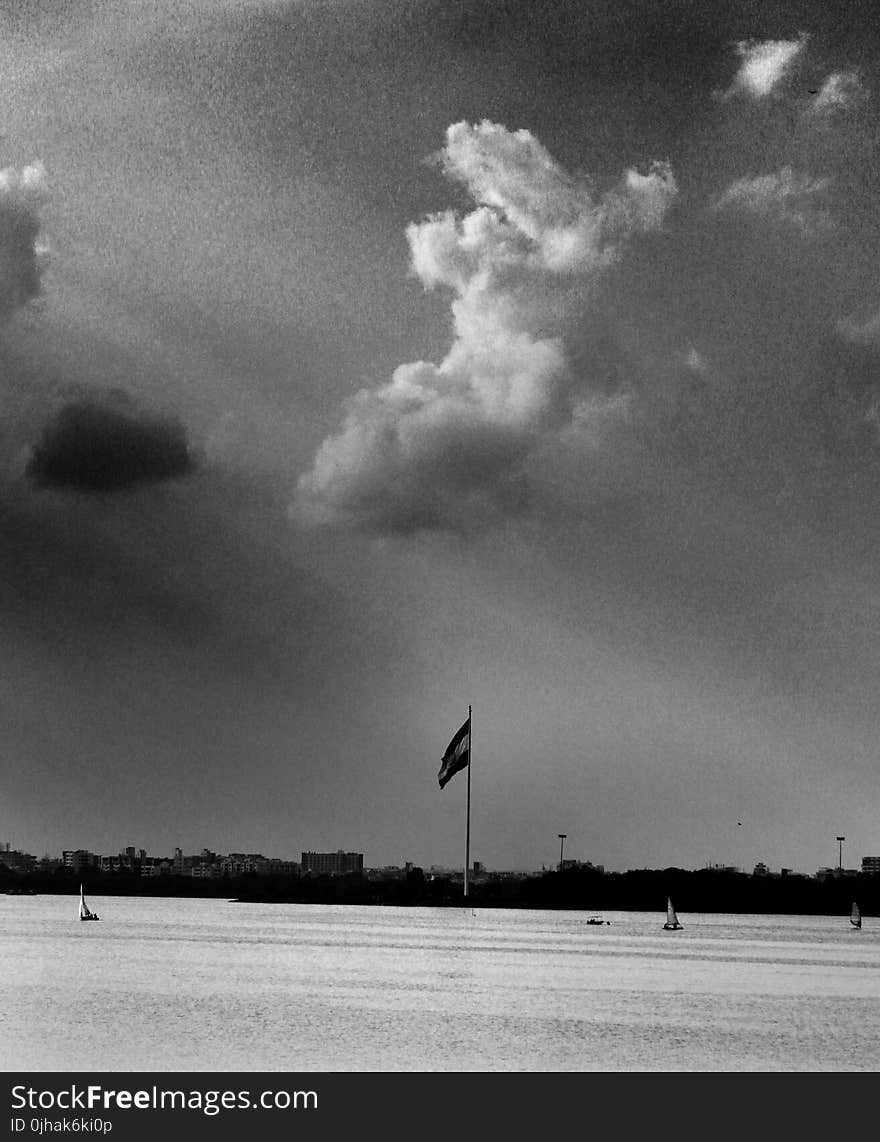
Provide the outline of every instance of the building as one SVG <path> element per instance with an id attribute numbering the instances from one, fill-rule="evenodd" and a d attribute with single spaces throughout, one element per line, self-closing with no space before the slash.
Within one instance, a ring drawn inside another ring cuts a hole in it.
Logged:
<path id="1" fill-rule="evenodd" d="M 565 859 L 558 863 L 557 867 L 559 871 L 565 871 L 574 869 L 583 871 L 584 870 L 604 873 L 604 865 L 595 865 L 590 861 L 585 861 L 578 859 Z"/>
<path id="2" fill-rule="evenodd" d="M 346 852 L 338 850 L 333 853 L 302 852 L 301 868 L 303 873 L 310 873 L 318 875 L 339 875 L 351 873 L 362 873 L 364 866 L 364 857 L 362 853 Z"/>
<path id="3" fill-rule="evenodd" d="M 215 854 L 211 853 L 209 859 L 203 859 L 203 857 L 191 858 L 186 858 L 193 861 L 188 866 L 188 874 L 194 878 L 213 878 L 223 876 L 221 865 L 217 862 Z M 203 854 L 207 852 L 207 850 L 203 850 Z"/>
<path id="4" fill-rule="evenodd" d="M 64 867 L 77 871 L 100 866 L 101 861 L 101 857 L 86 850 L 63 850 L 62 857 Z"/>
<path id="5" fill-rule="evenodd" d="M 368 879 L 380 881 L 395 880 L 399 880 L 404 879 L 407 873 L 411 870 L 413 866 L 412 862 L 407 862 L 405 867 L 393 865 L 367 869 L 366 872 Z"/>
<path id="6" fill-rule="evenodd" d="M 116 873 L 132 875 L 139 875 L 141 868 L 141 859 L 135 855 L 135 849 L 131 845 L 117 855 L 104 855 L 95 859 L 104 873 Z M 146 859 L 146 853 L 141 849 L 143 858 Z"/>
<path id="7" fill-rule="evenodd" d="M 33 871 L 37 862 L 35 856 L 16 850 L 12 850 L 7 843 L 4 851 L 0 851 L 0 866 L 4 866 L 8 869 L 15 872 L 24 873 Z"/>
<path id="8" fill-rule="evenodd" d="M 230 853 L 219 861 L 224 876 L 235 877 L 248 874 L 267 875 L 270 870 L 270 861 L 261 854 Z"/>
<path id="9" fill-rule="evenodd" d="M 861 867 L 861 872 L 868 874 L 880 874 L 880 856 L 866 856 L 862 858 Z"/>
<path id="10" fill-rule="evenodd" d="M 837 867 L 822 867 L 815 873 L 815 878 L 822 881 L 844 877 L 853 877 L 858 875 L 858 870 L 854 869 L 845 869 Z"/>

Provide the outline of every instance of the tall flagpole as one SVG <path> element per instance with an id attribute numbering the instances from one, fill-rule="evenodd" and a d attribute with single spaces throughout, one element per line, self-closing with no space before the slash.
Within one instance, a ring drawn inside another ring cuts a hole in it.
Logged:
<path id="1" fill-rule="evenodd" d="M 471 778 L 472 752 L 472 708 L 469 704 L 468 723 L 468 735 L 469 751 L 467 771 L 467 812 L 466 835 L 466 852 L 464 874 L 464 897 L 467 898 L 469 893 L 470 837 Z"/>

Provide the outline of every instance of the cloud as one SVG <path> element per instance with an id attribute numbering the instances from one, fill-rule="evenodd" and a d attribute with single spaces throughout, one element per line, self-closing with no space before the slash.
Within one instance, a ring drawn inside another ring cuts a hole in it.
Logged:
<path id="1" fill-rule="evenodd" d="M 880 457 L 880 378 L 878 374 L 877 347 L 880 343 L 880 316 L 856 328 L 856 337 L 839 322 L 835 336 L 828 336 L 817 349 L 812 373 L 805 378 L 804 388 L 805 410 L 815 431 L 817 454 L 822 464 L 822 475 L 827 487 L 831 473 L 829 467 L 831 462 L 851 490 L 858 489 L 864 496 L 864 508 L 869 515 L 877 494 L 878 461 Z M 864 523 L 862 537 L 874 529 L 873 520 L 869 526 Z"/>
<path id="2" fill-rule="evenodd" d="M 687 351 L 682 356 L 683 362 L 692 373 L 702 377 L 711 375 L 711 366 L 705 357 L 697 350 L 695 346 L 691 345 Z"/>
<path id="3" fill-rule="evenodd" d="M 185 427 L 175 420 L 133 408 L 124 397 L 113 394 L 100 401 L 90 397 L 67 403 L 46 427 L 40 441 L 34 446 L 25 474 L 38 485 L 92 492 L 112 492 L 136 485 L 186 476 L 195 469 L 195 458 L 188 444 Z"/>
<path id="4" fill-rule="evenodd" d="M 0 317 L 7 315 L 39 295 L 45 251 L 38 243 L 40 224 L 39 211 L 49 198 L 44 167 L 38 162 L 18 170 L 11 168 L 0 169 Z"/>
<path id="5" fill-rule="evenodd" d="M 736 50 L 742 61 L 732 85 L 724 94 L 725 99 L 738 92 L 743 92 L 755 99 L 767 98 L 782 79 L 806 45 L 807 37 L 803 34 L 794 40 L 742 41 L 736 45 Z"/>
<path id="6" fill-rule="evenodd" d="M 857 345 L 874 346 L 880 347 L 880 309 L 876 313 L 863 320 L 857 320 L 850 318 L 845 318 L 839 321 L 836 326 L 837 332 L 847 340 Z"/>
<path id="7" fill-rule="evenodd" d="M 531 133 L 484 121 L 479 124 L 457 123 L 448 129 L 440 161 L 444 174 L 465 186 L 476 206 L 462 218 L 448 210 L 407 228 L 414 271 L 426 287 L 444 286 L 452 289 L 453 344 L 440 365 L 420 361 L 400 366 L 386 385 L 362 391 L 350 402 L 342 431 L 323 441 L 312 468 L 298 480 L 296 512 L 311 522 L 353 524 L 382 532 L 407 532 L 420 528 L 458 528 L 476 513 L 519 510 L 527 496 L 522 470 L 527 455 L 571 418 L 573 377 L 566 345 L 567 314 L 583 305 L 584 293 L 636 235 L 659 229 L 678 190 L 667 165 L 655 164 L 645 175 L 630 169 L 616 186 L 599 195 L 590 180 L 567 174 Z"/>
<path id="8" fill-rule="evenodd" d="M 609 263 L 617 256 L 619 239 L 630 234 L 658 228 L 677 187 L 666 164 L 655 164 L 647 175 L 627 170 L 621 185 L 597 200 L 591 180 L 569 176 L 528 130 L 510 131 L 500 125 L 485 121 L 476 126 L 463 122 L 450 126 L 440 160 L 445 175 L 463 185 L 482 208 L 468 215 L 460 225 L 450 211 L 408 228 L 416 272 L 428 286 L 443 281 L 458 288 L 463 270 L 468 279 L 480 271 L 503 275 L 505 269 L 522 266 L 564 274 L 588 271 Z"/>
<path id="9" fill-rule="evenodd" d="M 786 166 L 779 171 L 765 175 L 738 179 L 714 199 L 712 205 L 715 211 L 734 210 L 745 211 L 764 218 L 793 225 L 807 235 L 831 224 L 830 214 L 815 201 L 828 191 L 831 182 L 829 178 L 813 179 Z"/>
<path id="10" fill-rule="evenodd" d="M 861 102 L 867 97 L 859 76 L 855 71 L 830 73 L 808 107 L 809 113 L 824 116 Z"/>

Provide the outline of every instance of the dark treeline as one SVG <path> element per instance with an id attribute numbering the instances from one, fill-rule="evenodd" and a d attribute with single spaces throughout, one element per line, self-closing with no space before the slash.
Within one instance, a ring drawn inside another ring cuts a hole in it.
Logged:
<path id="1" fill-rule="evenodd" d="M 670 895 L 679 914 L 691 912 L 838 915 L 848 914 L 853 900 L 857 900 L 864 915 L 880 916 L 880 875 L 860 875 L 819 879 L 803 876 L 758 876 L 713 869 L 693 871 L 671 868 L 608 873 L 593 869 L 570 869 L 519 878 L 489 877 L 471 884 L 468 906 L 544 909 L 663 911 Z M 443 876 L 426 877 L 420 868 L 413 869 L 404 877 L 380 879 L 359 874 L 340 876 L 260 876 L 251 874 L 236 878 L 198 878 L 170 875 L 146 878 L 126 874 L 89 871 L 82 874 L 66 869 L 22 875 L 0 868 L 0 891 L 76 895 L 82 879 L 88 896 L 172 896 L 233 899 L 246 902 L 331 903 L 386 905 L 462 906 L 462 883 Z"/>

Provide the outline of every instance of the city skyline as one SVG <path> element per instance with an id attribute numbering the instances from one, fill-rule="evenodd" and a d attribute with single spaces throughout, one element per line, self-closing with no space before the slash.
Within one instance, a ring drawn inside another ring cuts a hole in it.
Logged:
<path id="1" fill-rule="evenodd" d="M 532 868 L 554 861 L 559 839 L 608 867 L 833 866 L 841 834 L 850 853 L 880 851 L 880 565 L 880 287 L 880 166 L 876 126 L 880 29 L 873 6 L 856 0 L 842 14 L 816 0 L 757 5 L 551 0 L 540 9 L 521 0 L 292 3 L 280 0 L 77 0 L 0 11 L 4 107 L 0 145 L 0 832 L 39 853 L 82 835 L 102 851 L 126 835 L 159 852 L 194 834 L 229 850 L 281 850 L 293 835 L 327 851 L 342 837 L 383 865 L 408 859 L 459 867 L 466 847 L 463 777 L 438 790 L 437 771 L 446 745 L 473 706 L 471 856 L 493 867 Z"/>
<path id="2" fill-rule="evenodd" d="M 420 861 L 417 856 L 396 862 L 373 864 L 365 861 L 365 854 L 349 849 L 338 848 L 325 851 L 300 850 L 300 860 L 286 855 L 266 856 L 264 852 L 251 849 L 221 851 L 205 847 L 187 853 L 180 845 L 174 847 L 173 853 L 149 853 L 146 849 L 131 845 L 113 850 L 113 855 L 82 848 L 63 849 L 58 853 L 47 852 L 39 856 L 16 849 L 8 842 L 0 842 L 0 865 L 4 864 L 4 854 L 27 857 L 37 864 L 48 862 L 66 867 L 103 869 L 104 864 L 126 858 L 134 865 L 148 861 L 151 865 L 168 864 L 171 872 L 179 864 L 188 866 L 195 862 L 218 865 L 235 859 L 260 860 L 277 872 L 290 871 L 289 866 L 306 867 L 310 858 L 357 858 L 362 871 L 402 870 L 414 867 L 463 876 L 463 864 L 447 865 Z M 846 867 L 841 850 L 837 865 L 821 865 L 813 872 L 784 865 L 779 866 L 778 871 L 759 859 L 748 862 L 751 867 L 731 865 L 709 860 L 698 868 L 782 875 L 790 874 L 805 876 L 829 873 L 877 872 L 880 867 L 880 856 L 864 855 L 859 858 L 859 867 Z M 529 867 L 501 868 L 475 858 L 471 863 L 471 872 L 527 875 L 564 868 L 592 867 L 601 872 L 617 873 L 647 869 L 647 865 L 640 863 L 628 868 L 608 868 L 602 863 L 580 855 Z"/>

